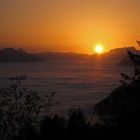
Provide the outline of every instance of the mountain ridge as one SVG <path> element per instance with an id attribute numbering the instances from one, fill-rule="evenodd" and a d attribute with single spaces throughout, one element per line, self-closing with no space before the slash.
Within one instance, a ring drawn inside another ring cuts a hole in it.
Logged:
<path id="1" fill-rule="evenodd" d="M 0 62 L 28 62 L 39 61 L 58 60 L 63 61 L 68 60 L 70 61 L 83 60 L 96 61 L 94 60 L 107 61 L 113 61 L 117 64 L 119 64 L 123 59 L 128 58 L 127 53 L 127 51 L 128 49 L 133 52 L 135 53 L 139 52 L 133 47 L 125 47 L 123 48 L 118 48 L 112 49 L 109 51 L 99 55 L 98 54 L 94 54 L 90 55 L 89 54 L 85 54 L 70 52 L 48 52 L 36 53 L 32 54 L 27 52 L 23 49 L 5 48 L 0 50 Z"/>
<path id="2" fill-rule="evenodd" d="M 32 62 L 43 61 L 43 59 L 42 59 L 37 56 L 33 54 L 31 54 L 22 49 L 7 48 L 3 48 L 5 49 L 1 49 L 0 52 L 0 62 Z"/>

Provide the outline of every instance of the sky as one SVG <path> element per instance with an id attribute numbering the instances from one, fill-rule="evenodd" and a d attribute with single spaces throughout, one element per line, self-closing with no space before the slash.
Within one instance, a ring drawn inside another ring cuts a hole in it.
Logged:
<path id="1" fill-rule="evenodd" d="M 33 52 L 50 51 L 76 52 L 81 53 L 93 53 L 95 45 L 100 44 L 104 46 L 104 50 L 107 51 L 113 48 L 129 46 L 136 46 L 136 40 L 140 39 L 140 0 L 0 0 L 0 47 L 22 47 L 22 48 Z"/>

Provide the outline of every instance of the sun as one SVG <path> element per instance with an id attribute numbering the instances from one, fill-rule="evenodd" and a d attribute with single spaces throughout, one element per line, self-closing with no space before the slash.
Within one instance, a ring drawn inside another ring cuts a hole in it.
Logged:
<path id="1" fill-rule="evenodd" d="M 104 47 L 101 45 L 96 45 L 95 47 L 95 51 L 98 55 L 99 54 L 103 53 Z"/>

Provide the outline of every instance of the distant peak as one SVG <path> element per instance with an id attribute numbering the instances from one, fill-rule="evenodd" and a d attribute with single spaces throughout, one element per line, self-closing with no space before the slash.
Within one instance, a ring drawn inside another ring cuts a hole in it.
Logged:
<path id="1" fill-rule="evenodd" d="M 15 51 L 15 49 L 13 48 L 4 48 L 1 50 L 8 51 L 12 51 L 10 50 Z"/>
<path id="2" fill-rule="evenodd" d="M 39 58 L 35 55 L 27 53 L 27 52 L 22 49 L 7 48 L 3 48 L 5 49 L 1 49 L 0 52 L 0 62 L 30 62 L 43 61 L 43 60 Z"/>
<path id="3" fill-rule="evenodd" d="M 125 48 L 133 51 L 138 51 L 134 48 L 136 47 L 127 47 Z"/>
<path id="4" fill-rule="evenodd" d="M 17 50 L 19 51 L 18 52 L 25 54 L 27 54 L 27 52 L 21 48 Z"/>
<path id="5" fill-rule="evenodd" d="M 13 53 L 17 51 L 13 48 L 4 48 L 0 50 L 1 53 Z"/>
<path id="6" fill-rule="evenodd" d="M 0 50 L 0 51 L 5 52 L 16 52 L 24 54 L 26 54 L 28 53 L 21 48 L 19 49 L 12 48 L 8 47 L 10 48 L 4 48 Z"/>
<path id="7" fill-rule="evenodd" d="M 110 52 L 114 52 L 123 51 L 129 50 L 128 49 L 132 51 L 136 51 L 135 47 L 131 46 L 129 47 L 117 48 L 111 49 Z"/>

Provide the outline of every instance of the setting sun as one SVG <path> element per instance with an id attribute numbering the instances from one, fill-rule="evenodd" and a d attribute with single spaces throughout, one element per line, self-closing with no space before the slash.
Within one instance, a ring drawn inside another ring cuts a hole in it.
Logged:
<path id="1" fill-rule="evenodd" d="M 95 51 L 98 55 L 99 54 L 103 53 L 104 47 L 102 45 L 98 45 L 95 47 Z"/>

